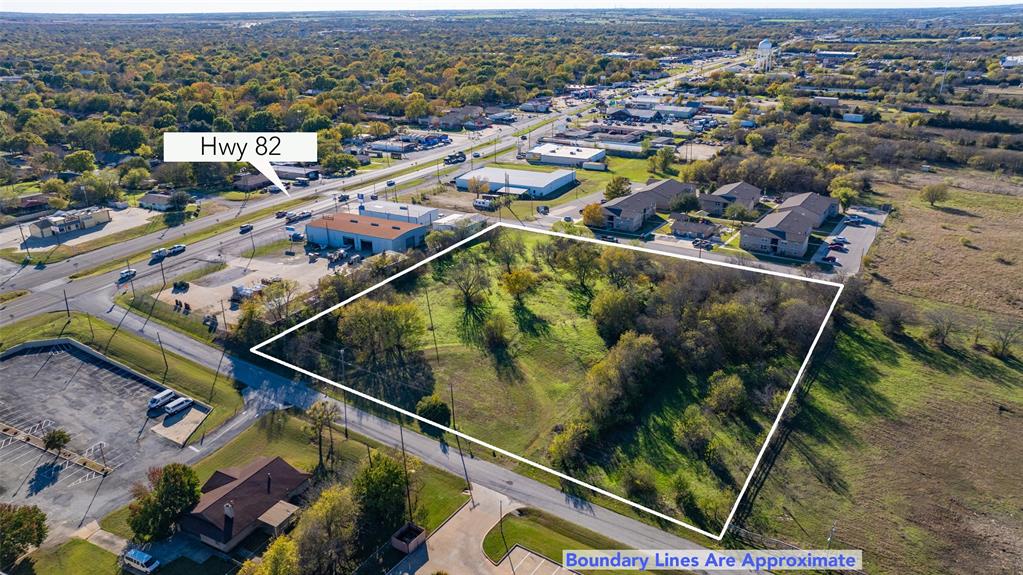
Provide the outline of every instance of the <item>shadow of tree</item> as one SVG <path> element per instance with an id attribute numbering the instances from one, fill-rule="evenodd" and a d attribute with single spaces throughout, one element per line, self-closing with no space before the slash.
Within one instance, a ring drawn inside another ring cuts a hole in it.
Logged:
<path id="1" fill-rule="evenodd" d="M 550 324 L 546 319 L 536 314 L 524 304 L 516 302 L 512 307 L 512 312 L 513 318 L 519 331 L 524 334 L 531 337 L 545 337 L 549 334 L 551 329 Z"/>
<path id="2" fill-rule="evenodd" d="M 482 336 L 483 326 L 493 310 L 489 302 L 484 301 L 475 305 L 468 305 L 464 308 L 457 327 L 457 334 L 459 338 L 464 344 L 480 348 L 482 347 Z"/>
<path id="3" fill-rule="evenodd" d="M 60 465 L 54 461 L 38 466 L 28 484 L 30 497 L 39 493 L 46 488 L 57 483 L 59 480 L 62 469 Z"/>

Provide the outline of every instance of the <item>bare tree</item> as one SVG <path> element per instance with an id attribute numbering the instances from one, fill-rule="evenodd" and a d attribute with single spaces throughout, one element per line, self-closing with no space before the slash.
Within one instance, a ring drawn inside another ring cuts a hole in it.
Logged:
<path id="1" fill-rule="evenodd" d="M 943 347 L 946 343 L 947 339 L 952 333 L 958 329 L 957 319 L 951 311 L 947 310 L 934 310 L 926 313 L 926 318 L 931 327 L 929 335 L 936 342 Z"/>
<path id="2" fill-rule="evenodd" d="M 994 325 L 993 342 L 991 353 L 996 357 L 1002 359 L 1009 358 L 1012 354 L 1012 348 L 1018 341 L 1023 334 L 1023 322 L 1006 319 Z"/>
<path id="3" fill-rule="evenodd" d="M 473 307 L 478 304 L 483 293 L 490 288 L 490 278 L 487 273 L 485 264 L 480 256 L 470 251 L 455 258 L 455 262 L 448 271 L 448 277 L 460 291 L 464 305 L 468 308 Z"/>

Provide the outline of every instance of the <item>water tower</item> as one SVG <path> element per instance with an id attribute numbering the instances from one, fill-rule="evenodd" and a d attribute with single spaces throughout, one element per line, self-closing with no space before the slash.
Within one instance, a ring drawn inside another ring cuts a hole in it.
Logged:
<path id="1" fill-rule="evenodd" d="M 763 39 L 758 45 L 756 53 L 756 58 L 755 69 L 762 72 L 769 71 L 773 65 L 773 47 L 772 42 L 768 39 Z"/>

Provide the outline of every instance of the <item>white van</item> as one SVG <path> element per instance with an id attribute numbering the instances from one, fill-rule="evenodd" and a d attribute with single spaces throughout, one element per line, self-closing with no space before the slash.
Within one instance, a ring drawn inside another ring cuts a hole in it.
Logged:
<path id="1" fill-rule="evenodd" d="M 155 409 L 163 406 L 172 401 L 176 396 L 175 391 L 167 389 L 155 395 L 148 401 L 148 409 Z"/>
<path id="2" fill-rule="evenodd" d="M 182 397 L 173 401 L 164 408 L 167 415 L 172 415 L 189 408 L 193 403 L 192 398 Z"/>
<path id="3" fill-rule="evenodd" d="M 147 574 L 154 573 L 160 566 L 160 562 L 148 554 L 136 549 L 132 549 L 125 553 L 123 560 L 125 565 L 139 572 Z"/>

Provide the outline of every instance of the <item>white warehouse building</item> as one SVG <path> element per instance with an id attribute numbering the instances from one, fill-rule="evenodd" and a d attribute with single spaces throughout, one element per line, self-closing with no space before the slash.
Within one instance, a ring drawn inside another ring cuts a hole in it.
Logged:
<path id="1" fill-rule="evenodd" d="M 526 152 L 526 160 L 533 163 L 579 167 L 588 162 L 598 162 L 604 159 L 606 154 L 605 150 L 594 148 L 563 145 L 552 143 L 543 143 Z"/>
<path id="2" fill-rule="evenodd" d="M 380 201 L 381 202 L 360 203 L 358 207 L 359 215 L 389 220 L 394 220 L 429 225 L 440 217 L 439 209 L 425 206 L 403 203 Z"/>
<path id="3" fill-rule="evenodd" d="M 546 198 L 576 183 L 575 170 L 560 169 L 548 172 L 508 169 L 492 167 L 484 167 L 463 174 L 455 179 L 456 188 L 463 191 L 468 189 L 470 181 L 474 179 L 484 180 L 489 183 L 489 189 L 491 193 L 500 194 L 509 194 L 533 198 Z"/>

